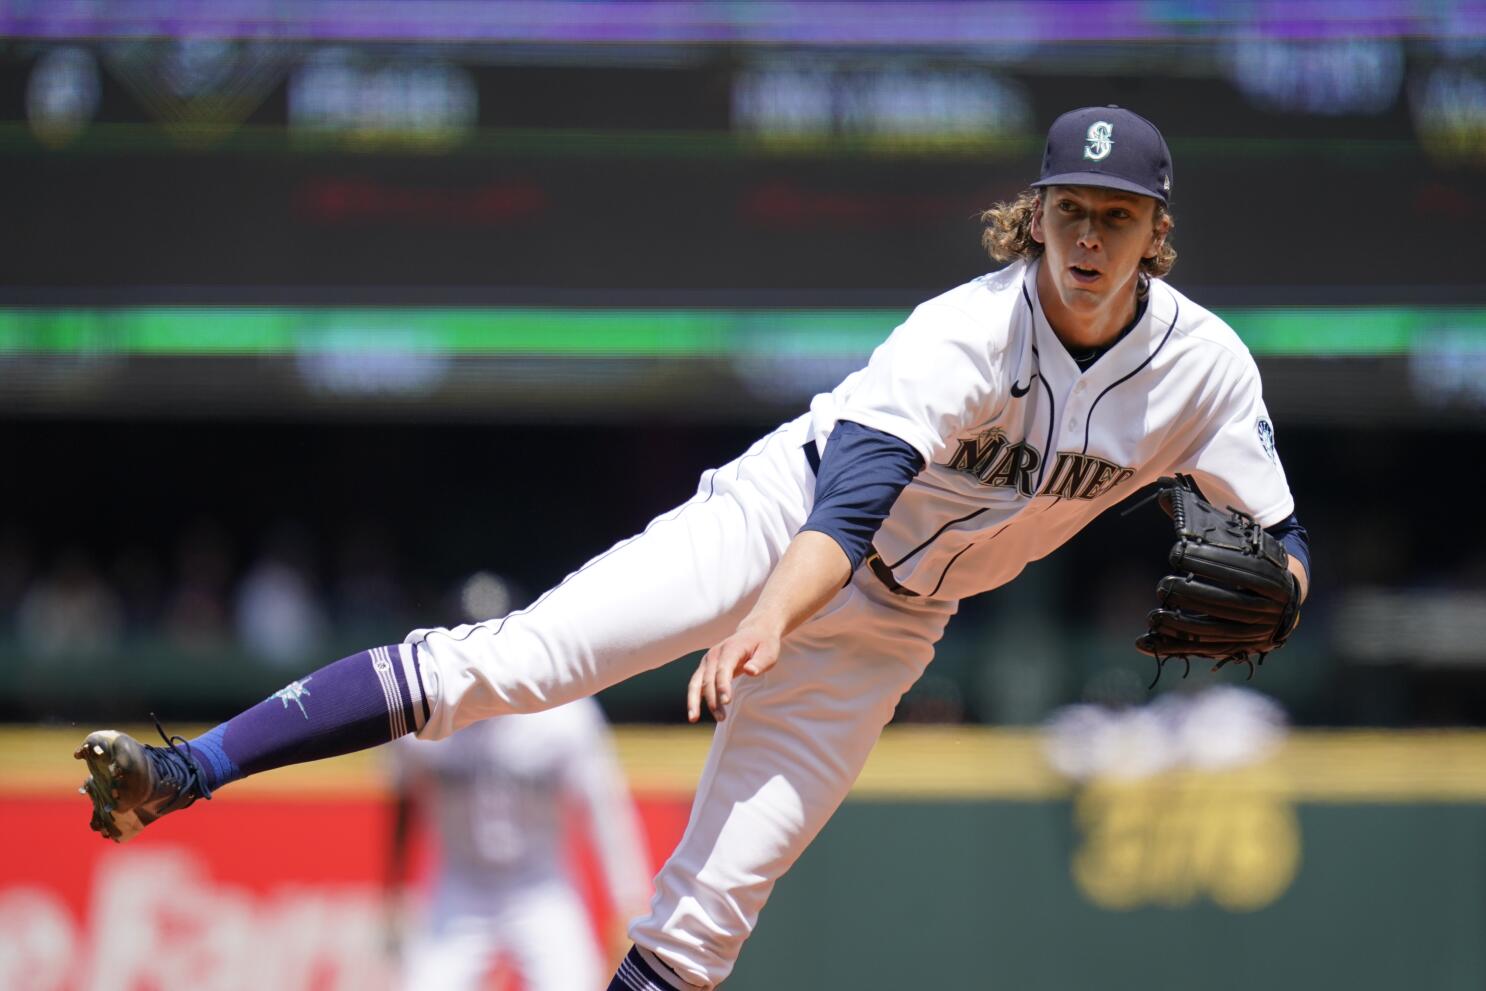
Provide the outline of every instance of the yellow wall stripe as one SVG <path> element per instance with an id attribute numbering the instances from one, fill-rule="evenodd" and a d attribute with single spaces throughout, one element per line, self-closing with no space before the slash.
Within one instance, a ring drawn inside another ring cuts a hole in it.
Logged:
<path id="1" fill-rule="evenodd" d="M 1293 734 L 1277 752 L 1262 763 L 1260 775 L 1244 774 L 1245 787 L 1253 788 L 1256 780 L 1298 802 L 1486 802 L 1486 731 L 1306 731 Z M 1047 764 L 1037 730 L 971 727 L 889 727 L 852 794 L 856 800 L 941 799 L 1033 801 L 1066 797 L 1073 787 Z M 711 737 L 710 727 L 620 727 L 617 736 L 621 759 L 636 791 L 683 798 L 693 792 Z M 83 766 L 70 756 L 88 729 L 0 728 L 0 794 L 60 793 L 81 783 Z M 386 761 L 381 753 L 374 751 L 282 769 L 236 783 L 222 795 L 237 798 L 290 796 L 375 797 L 385 791 Z M 148 741 L 154 730 L 137 727 L 129 730 Z"/>

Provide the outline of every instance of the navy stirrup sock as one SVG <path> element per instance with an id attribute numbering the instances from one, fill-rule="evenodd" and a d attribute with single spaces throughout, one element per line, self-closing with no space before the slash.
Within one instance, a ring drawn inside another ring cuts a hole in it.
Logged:
<path id="1" fill-rule="evenodd" d="M 606 991 L 676 991 L 677 983 L 663 978 L 643 957 L 637 946 L 632 946 L 629 952 L 621 962 L 617 971 Z"/>
<path id="2" fill-rule="evenodd" d="M 423 690 L 417 646 L 402 644 L 360 652 L 337 661 L 287 685 L 268 698 L 190 742 L 190 748 L 211 790 L 246 775 L 290 764 L 306 762 L 369 748 L 422 728 L 430 710 Z"/>

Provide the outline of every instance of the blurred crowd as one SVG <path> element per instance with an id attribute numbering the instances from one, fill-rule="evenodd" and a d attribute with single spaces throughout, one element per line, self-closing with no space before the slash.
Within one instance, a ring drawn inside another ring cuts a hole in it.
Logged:
<path id="1" fill-rule="evenodd" d="M 273 664 L 296 665 L 323 644 L 348 638 L 399 639 L 412 627 L 415 604 L 432 603 L 441 617 L 445 608 L 497 604 L 488 600 L 510 595 L 495 576 L 476 576 L 452 592 L 426 588 L 399 567 L 398 555 L 389 536 L 369 526 L 348 532 L 329 548 L 316 541 L 305 526 L 291 522 L 275 525 L 245 548 L 218 522 L 205 518 L 184 526 L 169 548 L 130 544 L 105 557 L 79 542 L 46 553 L 19 527 L 0 532 L 0 633 L 29 658 L 101 654 L 147 640 L 189 653 L 239 649 Z M 458 592 L 482 591 L 486 601 L 458 602 Z"/>
<path id="2" fill-rule="evenodd" d="M 581 493 L 560 504 L 561 487 L 529 505 L 527 489 L 462 485 L 455 492 L 493 494 L 446 500 L 437 526 L 394 508 L 374 506 L 343 518 L 320 504 L 281 513 L 250 495 L 216 515 L 142 516 L 129 507 L 90 520 L 66 504 L 38 502 L 0 530 L 0 659 L 30 680 L 9 702 L 3 718 L 52 718 L 158 704 L 195 715 L 230 709 L 276 679 L 372 644 L 398 642 L 413 628 L 486 620 L 522 605 L 616 535 L 643 526 L 644 508 L 664 498 L 644 487 L 631 501 L 593 513 Z M 1342 508 L 1329 490 L 1311 484 L 1305 502 L 1318 580 L 1296 636 L 1250 683 L 1274 698 L 1302 725 L 1462 725 L 1485 721 L 1486 548 L 1375 504 Z M 1155 511 L 1123 517 L 1110 513 L 1006 588 L 963 602 L 929 669 L 898 706 L 899 722 L 1038 724 L 1061 706 L 1117 694 L 1123 706 L 1150 699 L 1155 663 L 1133 648 L 1163 568 L 1170 525 Z M 647 682 L 611 691 L 603 699 L 611 718 L 668 721 L 684 665 L 671 665 Z M 119 700 L 117 683 L 97 675 L 122 660 L 135 672 L 136 699 Z M 1297 443 L 1297 476 L 1329 468 L 1325 453 Z M 1239 668 L 1214 675 L 1195 669 L 1190 682 L 1239 683 L 1248 672 Z M 1184 685 L 1179 669 L 1166 671 L 1156 694 Z M 512 526 L 514 519 L 562 520 L 561 528 Z M 100 686 L 83 699 L 77 685 Z M 501 573 L 482 569 L 488 556 Z"/>

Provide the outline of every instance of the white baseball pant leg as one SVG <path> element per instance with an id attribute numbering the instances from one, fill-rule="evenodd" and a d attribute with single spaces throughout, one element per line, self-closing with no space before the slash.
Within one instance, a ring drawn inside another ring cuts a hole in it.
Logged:
<path id="1" fill-rule="evenodd" d="M 864 570 L 818 614 L 784 641 L 779 662 L 766 676 L 737 680 L 726 720 L 717 728 L 684 838 L 658 878 L 650 915 L 631 926 L 630 935 L 692 984 L 710 988 L 726 977 L 776 881 L 803 851 L 850 789 L 898 699 L 925 667 L 955 604 L 893 596 Z M 528 608 L 499 620 L 446 630 L 414 631 L 431 714 L 418 736 L 439 739 L 480 718 L 557 706 L 714 643 L 733 632 L 809 511 L 815 483 L 801 448 L 808 435 L 808 417 L 801 417 L 761 440 L 738 460 L 703 475 L 696 497 L 590 562 Z"/>
<path id="2" fill-rule="evenodd" d="M 503 915 L 501 928 L 506 949 L 522 978 L 523 986 L 530 991 L 592 991 L 605 986 L 609 978 L 593 936 L 588 915 L 576 890 L 563 878 L 548 884 L 531 887 L 510 903 Z"/>
<path id="3" fill-rule="evenodd" d="M 429 906 L 427 917 L 421 921 L 403 954 L 400 987 L 404 991 L 477 991 L 484 975 L 498 956 L 501 947 L 492 913 L 479 901 L 440 888 Z"/>
<path id="4" fill-rule="evenodd" d="M 445 881 L 436 891 L 426 922 L 420 926 L 405 955 L 401 986 L 404 991 L 480 991 L 487 973 L 499 958 L 514 965 L 528 991 L 593 991 L 607 981 L 598 949 L 589 933 L 589 918 L 578 894 L 564 876 L 542 882 L 490 889 Z"/>
<path id="5" fill-rule="evenodd" d="M 932 658 L 934 646 L 956 608 L 955 602 L 904 599 L 891 594 L 863 570 L 816 616 L 785 639 L 777 665 L 763 676 L 734 682 L 733 700 L 716 731 L 683 838 L 658 876 L 650 915 L 631 925 L 630 936 L 690 983 L 712 989 L 729 975 L 777 880 L 789 869 L 845 798 L 903 693 L 916 681 Z"/>
<path id="6" fill-rule="evenodd" d="M 477 720 L 496 715 L 544 710 L 590 695 L 634 675 L 709 646 L 733 632 L 808 513 L 815 481 L 802 452 L 809 424 L 803 416 L 756 442 L 745 454 L 724 467 L 703 473 L 696 495 L 676 509 L 657 518 L 642 532 L 594 558 L 528 607 L 498 619 L 449 629 L 415 630 L 406 640 L 415 644 L 430 715 L 416 735 L 438 740 Z"/>

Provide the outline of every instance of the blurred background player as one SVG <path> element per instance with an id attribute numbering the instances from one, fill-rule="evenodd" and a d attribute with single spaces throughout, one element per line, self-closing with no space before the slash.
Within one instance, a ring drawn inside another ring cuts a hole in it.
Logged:
<path id="1" fill-rule="evenodd" d="M 480 989 L 498 961 L 518 973 L 525 991 L 588 991 L 601 985 L 627 947 L 622 922 L 641 913 L 650 893 L 649 862 L 640 827 L 602 710 L 589 698 L 543 712 L 483 721 L 436 743 L 405 736 L 394 748 L 396 800 L 388 879 L 396 927 L 408 929 L 402 941 L 400 987 L 407 991 L 458 991 Z M 567 860 L 569 823 L 580 823 L 596 854 L 612 911 L 604 936 L 606 961 L 593 941 L 573 937 L 589 930 L 588 915 Z M 428 904 L 416 921 L 400 910 L 414 824 L 419 819 L 435 827 L 438 855 Z"/>

